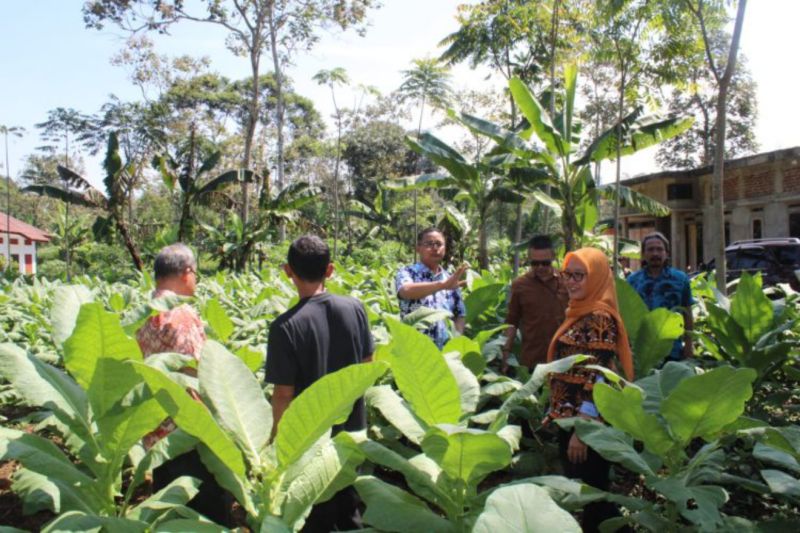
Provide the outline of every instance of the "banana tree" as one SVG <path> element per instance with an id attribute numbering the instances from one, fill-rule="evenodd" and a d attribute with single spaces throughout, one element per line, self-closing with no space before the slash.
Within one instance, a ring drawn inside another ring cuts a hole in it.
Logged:
<path id="1" fill-rule="evenodd" d="M 196 161 L 195 136 L 191 131 L 188 154 L 174 157 L 168 154 L 158 154 L 153 159 L 152 164 L 160 173 L 166 188 L 172 191 L 179 186 L 181 193 L 180 205 L 181 211 L 178 227 L 177 239 L 182 242 L 190 237 L 192 220 L 191 209 L 193 205 L 207 203 L 213 193 L 217 193 L 228 184 L 244 182 L 251 183 L 259 177 L 252 171 L 244 169 L 227 171 L 204 182 L 203 177 L 213 171 L 220 161 L 222 154 L 219 150 L 213 151 L 200 161 Z"/>
<path id="2" fill-rule="evenodd" d="M 139 271 L 143 271 L 143 263 L 136 247 L 131 237 L 127 222 L 124 217 L 123 211 L 126 201 L 123 184 L 124 175 L 133 171 L 130 165 L 123 165 L 119 150 L 119 142 L 116 132 L 109 133 L 106 155 L 103 165 L 106 175 L 103 180 L 105 194 L 93 186 L 87 179 L 71 169 L 58 165 L 57 170 L 63 181 L 69 185 L 68 189 L 52 185 L 32 185 L 24 188 L 23 191 L 55 198 L 69 204 L 93 208 L 103 211 L 112 220 L 124 243 L 132 259 L 135 266 Z"/>
<path id="3" fill-rule="evenodd" d="M 400 221 L 396 212 L 391 210 L 389 202 L 389 191 L 385 188 L 378 185 L 375 197 L 371 200 L 364 198 L 351 200 L 349 210 L 345 212 L 346 215 L 364 220 L 373 225 L 368 231 L 366 236 L 372 238 L 379 232 L 383 232 L 386 237 L 397 237 Z"/>
<path id="4" fill-rule="evenodd" d="M 679 134 L 690 127 L 693 119 L 682 117 L 642 117 L 642 109 L 638 108 L 593 141 L 582 156 L 573 158 L 579 146 L 580 125 L 574 115 L 577 74 L 577 66 L 566 66 L 563 92 L 557 100 L 563 103 L 561 110 L 553 117 L 519 78 L 512 78 L 509 82 L 510 91 L 526 122 L 521 131 L 515 132 L 485 120 L 463 113 L 454 116 L 474 132 L 491 138 L 498 145 L 493 149 L 496 159 L 501 154 L 508 155 L 503 165 L 517 173 L 531 173 L 544 179 L 533 183 L 550 186 L 549 196 L 540 187 L 530 193 L 533 198 L 551 208 L 562 219 L 563 235 L 567 250 L 573 249 L 581 244 L 585 234 L 593 229 L 598 220 L 597 203 L 600 197 L 614 198 L 619 195 L 624 203 L 645 213 L 665 217 L 669 212 L 668 208 L 658 202 L 627 187 L 601 186 L 592 172 L 592 163 L 616 157 L 618 125 L 621 132 L 621 155 L 628 155 Z"/>
<path id="5" fill-rule="evenodd" d="M 479 261 L 481 268 L 488 269 L 488 237 L 487 230 L 489 209 L 495 202 L 516 203 L 524 201 L 525 197 L 514 189 L 508 178 L 504 165 L 508 158 L 491 154 L 470 162 L 458 151 L 430 133 L 424 133 L 416 139 L 407 136 L 406 143 L 416 152 L 427 157 L 434 163 L 447 170 L 448 174 L 426 174 L 410 179 L 406 178 L 406 188 L 417 189 L 431 187 L 450 190 L 454 193 L 453 202 L 463 203 L 476 214 L 478 223 Z"/>

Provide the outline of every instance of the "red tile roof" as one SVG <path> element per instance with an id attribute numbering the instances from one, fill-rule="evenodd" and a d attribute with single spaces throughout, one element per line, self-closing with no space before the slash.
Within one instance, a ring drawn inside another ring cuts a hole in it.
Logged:
<path id="1" fill-rule="evenodd" d="M 0 211 L 0 233 L 8 233 L 20 235 L 31 241 L 46 242 L 50 242 L 50 235 L 46 232 L 23 222 L 13 217 L 8 218 L 5 212 Z M 10 223 L 10 232 L 7 224 L 7 223 Z"/>

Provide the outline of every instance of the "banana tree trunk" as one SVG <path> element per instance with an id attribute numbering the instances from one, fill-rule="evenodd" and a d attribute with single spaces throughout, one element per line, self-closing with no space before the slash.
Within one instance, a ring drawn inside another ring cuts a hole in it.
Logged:
<path id="1" fill-rule="evenodd" d="M 479 264 L 481 269 L 488 270 L 489 266 L 488 251 L 487 219 L 487 217 L 483 212 L 480 216 L 479 227 Z"/>
<path id="2" fill-rule="evenodd" d="M 523 212 L 523 206 L 520 202 L 516 207 L 516 219 L 514 240 L 515 244 L 521 243 L 522 238 Z M 513 275 L 516 277 L 519 271 L 520 261 L 520 253 L 519 248 L 515 245 L 514 250 Z"/>
<path id="3" fill-rule="evenodd" d="M 123 240 L 124 244 L 132 259 L 135 267 L 138 271 L 142 272 L 144 268 L 143 262 L 132 240 L 127 226 L 121 216 L 119 209 L 114 209 L 112 212 L 112 216 L 119 232 Z"/>

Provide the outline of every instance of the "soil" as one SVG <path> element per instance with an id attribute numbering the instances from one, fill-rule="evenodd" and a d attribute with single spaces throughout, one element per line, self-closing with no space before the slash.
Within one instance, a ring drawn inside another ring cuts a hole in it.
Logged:
<path id="1" fill-rule="evenodd" d="M 13 527 L 29 531 L 37 532 L 41 530 L 42 526 L 54 518 L 54 514 L 48 511 L 43 511 L 27 516 L 22 514 L 22 501 L 10 489 L 12 476 L 19 466 L 16 461 L 0 462 L 0 525 Z"/>

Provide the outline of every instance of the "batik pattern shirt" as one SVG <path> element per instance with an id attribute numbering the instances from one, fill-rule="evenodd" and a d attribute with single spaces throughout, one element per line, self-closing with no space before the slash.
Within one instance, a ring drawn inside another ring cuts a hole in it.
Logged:
<path id="1" fill-rule="evenodd" d="M 573 417 L 581 414 L 596 418 L 600 417 L 593 400 L 593 388 L 596 383 L 606 381 L 601 371 L 587 367 L 587 365 L 599 365 L 615 369 L 614 359 L 617 353 L 617 341 L 618 331 L 616 321 L 608 314 L 597 312 L 580 318 L 559 336 L 555 349 L 555 360 L 578 354 L 588 355 L 592 357 L 574 365 L 566 372 L 552 374 L 550 378 L 550 410 L 544 423 L 552 419 Z"/>
<path id="2" fill-rule="evenodd" d="M 399 298 L 401 318 L 421 307 L 427 307 L 433 309 L 450 311 L 454 318 L 466 316 L 466 309 L 461 291 L 458 287 L 452 290 L 440 290 L 421 299 L 411 300 Z M 402 268 L 398 271 L 395 281 L 398 294 L 401 287 L 408 283 L 432 282 L 445 281 L 451 274 L 442 267 L 437 273 L 433 273 L 424 263 L 419 262 Z M 431 328 L 426 330 L 425 334 L 432 338 L 436 345 L 441 349 L 450 337 L 445 321 L 441 320 L 434 323 Z"/>
<path id="3" fill-rule="evenodd" d="M 159 353 L 172 352 L 193 356 L 198 362 L 206 338 L 202 321 L 194 309 L 187 305 L 182 305 L 152 317 L 137 331 L 136 338 L 144 357 Z M 143 440 L 145 448 L 149 449 L 157 442 L 173 431 L 176 427 L 172 419 L 168 418 L 154 431 L 145 436 Z M 156 291 L 153 295 L 154 299 L 175 294 L 170 291 Z M 195 391 L 189 390 L 189 394 L 198 401 L 199 397 Z"/>
<path id="4" fill-rule="evenodd" d="M 632 274 L 627 278 L 627 282 L 635 289 L 650 310 L 658 308 L 665 308 L 682 314 L 684 309 L 689 309 L 694 302 L 692 295 L 689 277 L 685 273 L 671 267 L 664 267 L 658 277 L 653 278 L 647 273 L 646 269 L 642 269 Z M 683 343 L 682 339 L 676 339 L 669 357 L 672 360 L 678 360 L 682 358 Z"/>

